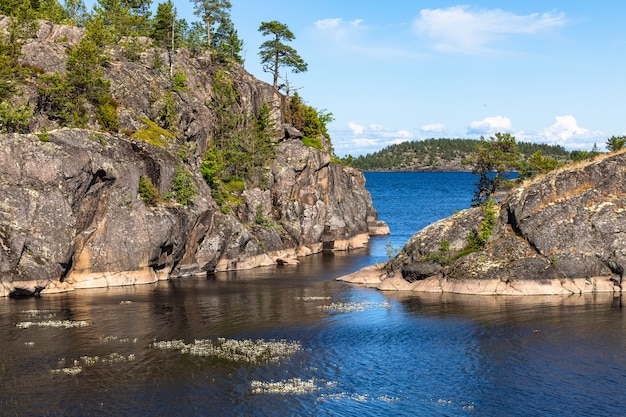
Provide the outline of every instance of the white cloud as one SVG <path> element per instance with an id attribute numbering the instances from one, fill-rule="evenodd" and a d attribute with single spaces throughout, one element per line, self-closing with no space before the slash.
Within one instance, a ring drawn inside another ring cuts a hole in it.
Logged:
<path id="1" fill-rule="evenodd" d="M 389 129 L 382 125 L 375 124 L 371 124 L 366 127 L 354 122 L 347 123 L 348 129 L 330 132 L 336 152 L 341 156 L 346 154 L 359 155 L 377 151 L 387 146 L 412 140 L 415 136 L 408 130 L 401 129 L 397 130 Z"/>
<path id="2" fill-rule="evenodd" d="M 473 10 L 468 6 L 454 6 L 449 8 L 439 9 L 424 9 L 420 11 L 420 15 L 414 22 L 414 28 L 417 33 L 431 40 L 433 49 L 449 52 L 460 52 L 472 54 L 491 52 L 491 44 L 500 39 L 513 35 L 533 35 L 545 30 L 561 26 L 566 22 L 563 14 L 546 13 L 542 14 L 535 13 L 527 15 L 518 15 L 498 9 L 486 10 Z"/>
<path id="3" fill-rule="evenodd" d="M 567 148 L 589 148 L 594 142 L 603 139 L 604 133 L 599 131 L 593 131 L 579 126 L 576 118 L 572 115 L 565 115 L 563 116 L 556 116 L 553 124 L 543 130 L 542 135 L 545 139 L 544 141 L 549 143 L 558 144 Z"/>
<path id="4" fill-rule="evenodd" d="M 440 134 L 445 133 L 447 129 L 445 125 L 441 123 L 433 123 L 435 124 L 430 124 L 422 126 L 420 129 L 421 132 L 428 134 Z"/>
<path id="5" fill-rule="evenodd" d="M 358 124 L 353 122 L 348 122 L 348 126 L 353 133 L 354 135 L 358 135 L 362 134 L 364 130 L 364 126 Z"/>
<path id="6" fill-rule="evenodd" d="M 413 138 L 413 137 L 412 133 L 406 130 L 399 130 L 397 133 L 398 138 L 401 139 L 409 139 Z"/>
<path id="7" fill-rule="evenodd" d="M 511 121 L 508 117 L 500 116 L 493 117 L 487 117 L 480 121 L 472 121 L 468 128 L 468 134 L 491 134 L 499 132 L 512 132 L 513 130 Z"/>
<path id="8" fill-rule="evenodd" d="M 366 27 L 362 25 L 363 21 L 362 19 L 356 19 L 352 21 L 345 21 L 340 18 L 328 18 L 320 20 L 314 22 L 314 26 L 318 33 L 328 38 L 338 44 L 344 44 L 348 43 L 362 31 Z"/>

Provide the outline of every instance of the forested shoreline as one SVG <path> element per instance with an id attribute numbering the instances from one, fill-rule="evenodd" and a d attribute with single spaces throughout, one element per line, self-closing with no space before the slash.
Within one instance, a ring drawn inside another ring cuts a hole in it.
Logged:
<path id="1" fill-rule="evenodd" d="M 344 161 L 359 169 L 366 171 L 472 171 L 468 159 L 480 142 L 476 139 L 446 138 L 432 138 L 423 140 L 405 142 L 388 146 L 376 152 L 355 157 L 347 156 Z M 587 159 L 597 156 L 600 152 L 596 145 L 591 151 L 569 151 L 560 145 L 556 145 L 522 142 L 516 142 L 523 159 L 527 163 L 533 155 L 552 159 L 564 164 Z"/>

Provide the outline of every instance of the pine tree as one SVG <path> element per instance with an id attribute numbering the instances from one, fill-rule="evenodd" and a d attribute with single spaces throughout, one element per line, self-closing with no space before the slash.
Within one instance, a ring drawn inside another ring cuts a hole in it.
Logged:
<path id="1" fill-rule="evenodd" d="M 230 10 L 232 6 L 230 1 L 226 0 L 192 0 L 195 6 L 194 14 L 200 17 L 203 21 L 205 26 L 207 39 L 207 45 L 210 51 L 211 46 L 213 46 L 212 33 L 216 28 L 223 25 L 227 25 L 230 20 Z"/>
<path id="2" fill-rule="evenodd" d="M 290 67 L 294 73 L 307 72 L 308 66 L 295 50 L 284 42 L 291 41 L 295 39 L 294 34 L 290 31 L 286 25 L 277 21 L 262 22 L 258 30 L 265 36 L 273 36 L 273 38 L 265 42 L 261 45 L 259 54 L 264 71 L 273 74 L 273 88 L 278 91 L 278 87 L 279 71 L 281 67 Z"/>

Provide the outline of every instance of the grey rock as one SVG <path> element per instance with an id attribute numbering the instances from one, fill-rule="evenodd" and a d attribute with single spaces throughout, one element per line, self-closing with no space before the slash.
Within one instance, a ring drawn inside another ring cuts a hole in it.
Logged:
<path id="1" fill-rule="evenodd" d="M 50 142 L 41 141 L 36 134 L 0 136 L 0 295 L 49 293 L 80 288 L 149 283 L 157 280 L 267 265 L 294 263 L 295 257 L 328 250 L 346 250 L 366 244 L 369 234 L 388 233 L 386 225 L 378 220 L 361 172 L 331 162 L 328 154 L 303 145 L 298 130 L 282 124 L 287 99 L 237 65 L 227 67 L 239 95 L 237 108 L 243 115 L 257 114 L 264 101 L 269 104 L 278 127 L 275 138 L 277 157 L 268 163 L 268 188 L 246 189 L 232 215 L 222 215 L 198 169 L 208 145 L 215 117 L 210 107 L 213 80 L 218 67 L 208 63 L 204 57 L 183 49 L 173 55 L 174 70 L 185 72 L 188 89 L 175 92 L 178 139 L 158 148 L 123 134 L 99 133 L 94 119 L 87 122 L 87 129 L 60 129 L 43 113 L 37 112 L 29 128 L 34 132 L 44 125 L 49 132 Z M 138 61 L 129 63 L 120 47 L 111 47 L 104 76 L 111 81 L 112 95 L 119 104 L 120 133 L 145 129 L 144 118 L 156 120 L 163 107 L 166 92 L 172 88 L 167 52 L 152 48 L 146 39 L 140 40 L 144 48 Z M 79 42 L 84 30 L 41 22 L 37 36 L 25 42 L 23 62 L 49 73 L 64 71 L 68 50 Z M 177 165 L 183 163 L 177 152 L 184 146 L 191 152 L 184 161 L 199 193 L 188 207 L 169 201 L 147 206 L 138 194 L 139 177 L 148 176 L 164 198 L 171 189 Z M 35 107 L 39 97 L 35 85 L 22 85 L 21 98 Z M 8 20 L 0 15 L 0 29 L 5 28 Z"/>
<path id="2" fill-rule="evenodd" d="M 413 236 L 398 255 L 387 266 L 391 276 L 401 276 L 409 283 L 426 280 L 439 281 L 437 285 L 425 284 L 407 288 L 416 289 L 447 288 L 454 291 L 480 292 L 486 287 L 472 286 L 472 290 L 454 283 L 465 283 L 473 281 L 494 282 L 492 292 L 507 294 L 522 294 L 526 291 L 544 291 L 548 293 L 598 291 L 621 291 L 621 282 L 626 262 L 626 200 L 623 191 L 626 187 L 626 152 L 601 157 L 596 160 L 552 172 L 538 179 L 519 186 L 497 207 L 499 214 L 489 242 L 482 250 L 467 254 L 460 253 L 467 245 L 466 238 L 473 229 L 477 231 L 484 215 L 481 208 L 468 209 L 428 226 Z M 447 241 L 450 249 L 444 253 L 441 249 L 442 241 Z"/>

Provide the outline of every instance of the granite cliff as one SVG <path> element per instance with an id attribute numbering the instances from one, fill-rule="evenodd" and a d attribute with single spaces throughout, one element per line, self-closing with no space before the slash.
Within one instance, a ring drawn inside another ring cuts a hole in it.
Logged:
<path id="1" fill-rule="evenodd" d="M 626 153 L 621 152 L 558 170 L 516 188 L 504 200 L 493 207 L 491 222 L 485 222 L 486 210 L 480 207 L 468 209 L 428 226 L 413 236 L 395 258 L 383 267 L 372 266 L 341 279 L 349 282 L 365 284 L 384 290 L 396 290 L 477 294 L 506 294 L 510 295 L 543 294 L 570 294 L 594 292 L 621 292 L 626 256 Z M 480 249 L 468 250 L 468 235 L 479 233 L 488 223 L 490 230 L 487 242 Z"/>
<path id="2" fill-rule="evenodd" d="M 273 140 L 276 157 L 266 162 L 264 184 L 245 187 L 231 211 L 225 213 L 211 196 L 211 190 L 200 174 L 199 166 L 209 146 L 211 128 L 217 121 L 210 104 L 217 66 L 183 49 L 172 57 L 176 70 L 184 73 L 188 88 L 176 91 L 177 138 L 157 147 L 124 133 L 98 131 L 93 118 L 82 128 L 62 128 L 43 111 L 35 111 L 28 128 L 32 133 L 0 135 L 0 295 L 40 294 L 83 288 L 149 283 L 158 280 L 236 269 L 296 262 L 296 258 L 325 250 L 347 250 L 365 245 L 370 235 L 389 233 L 385 223 L 379 222 L 361 172 L 333 162 L 328 148 L 319 150 L 301 143 L 302 132 L 283 122 L 287 98 L 275 92 L 271 86 L 254 78 L 237 64 L 227 68 L 239 97 L 235 105 L 242 114 L 257 114 L 263 103 L 268 103 L 277 126 Z M 138 59 L 125 60 L 123 48 L 111 47 L 104 73 L 117 106 L 120 132 L 134 132 L 146 128 L 145 120 L 157 120 L 167 91 L 172 91 L 172 77 L 167 65 L 158 68 L 151 64 L 155 59 L 168 62 L 167 52 L 151 47 L 147 40 Z M 80 29 L 40 22 L 38 34 L 23 44 L 23 64 L 47 74 L 63 73 L 68 51 L 79 42 L 84 33 Z M 188 205 L 165 199 L 148 205 L 139 193 L 140 177 L 149 178 L 162 197 L 172 192 L 181 165 L 196 193 Z M 21 85 L 20 100 L 39 110 L 40 93 L 34 82 Z M 0 20 L 0 27 L 6 26 L 6 18 Z"/>

